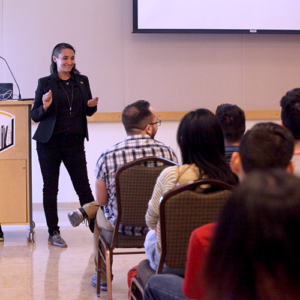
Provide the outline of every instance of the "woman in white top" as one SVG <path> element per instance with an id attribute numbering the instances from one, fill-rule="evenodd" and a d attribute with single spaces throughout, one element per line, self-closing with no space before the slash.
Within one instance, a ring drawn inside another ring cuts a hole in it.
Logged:
<path id="1" fill-rule="evenodd" d="M 222 129 L 219 120 L 213 113 L 206 109 L 200 109 L 190 112 L 184 116 L 180 123 L 177 133 L 177 142 L 180 148 L 182 159 L 182 166 L 168 167 L 161 173 L 157 180 L 152 197 L 148 204 L 148 209 L 146 215 L 146 222 L 150 229 L 146 237 L 145 244 L 146 255 L 150 262 L 150 265 L 155 271 L 158 265 L 161 252 L 160 230 L 159 217 L 159 208 L 161 196 L 166 192 L 170 190 L 177 185 L 203 178 L 209 178 L 223 181 L 229 184 L 234 185 L 238 182 L 238 178 L 231 170 L 225 159 L 224 140 Z"/>

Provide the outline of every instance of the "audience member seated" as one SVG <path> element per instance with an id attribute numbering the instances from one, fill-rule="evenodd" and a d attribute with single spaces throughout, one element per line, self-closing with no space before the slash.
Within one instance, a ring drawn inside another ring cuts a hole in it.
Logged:
<path id="1" fill-rule="evenodd" d="M 96 220 L 94 230 L 94 252 L 95 268 L 97 268 L 98 250 L 97 252 L 99 236 L 103 233 L 103 228 L 106 234 L 105 237 L 108 243 L 112 241 L 113 232 L 117 215 L 117 206 L 115 184 L 115 175 L 117 170 L 125 164 L 139 158 L 150 156 L 159 156 L 177 162 L 177 157 L 173 150 L 162 143 L 154 139 L 156 133 L 161 122 L 158 118 L 155 112 L 150 106 L 149 102 L 142 100 L 129 105 L 123 110 L 122 119 L 127 135 L 125 140 L 113 146 L 101 154 L 97 162 L 95 171 L 96 181 L 96 195 L 97 203 L 93 202 L 86 205 L 73 212 L 69 213 L 69 218 L 72 225 L 77 226 L 87 217 L 92 218 L 96 216 Z M 106 277 L 106 267 L 104 263 L 101 263 L 101 290 L 107 290 Z M 132 232 L 137 235 L 144 234 L 133 228 L 124 228 L 120 225 L 119 231 L 124 232 Z M 96 287 L 97 279 L 95 273 L 91 280 L 91 284 Z M 149 162 L 146 166 L 153 166 L 153 162 Z"/>
<path id="2" fill-rule="evenodd" d="M 294 174 L 300 177 L 300 88 L 296 88 L 286 93 L 287 94 L 281 98 L 280 104 L 282 108 L 281 113 L 281 117 L 283 126 L 287 127 L 292 133 L 294 137 L 295 141 L 294 155 L 292 160 L 295 164 L 295 169 Z"/>
<path id="3" fill-rule="evenodd" d="M 227 161 L 230 161 L 230 155 L 234 152 L 239 152 L 239 144 L 242 137 L 245 131 L 245 121 L 246 123 L 244 111 L 236 105 L 228 104 L 222 104 L 217 107 L 216 115 L 220 121 L 223 131 L 224 135 L 225 147 L 225 153 L 226 157 L 229 157 Z"/>
<path id="4" fill-rule="evenodd" d="M 147 234 L 145 242 L 145 247 L 146 255 L 149 260 L 151 268 L 156 270 L 159 260 L 161 252 L 160 227 L 159 218 L 159 208 L 161 196 L 166 192 L 170 190 L 177 185 L 203 178 L 207 178 L 220 180 L 232 185 L 236 184 L 238 180 L 237 176 L 231 171 L 229 166 L 225 159 L 224 152 L 224 138 L 221 126 L 219 121 L 213 113 L 206 109 L 200 109 L 190 112 L 184 116 L 179 125 L 177 133 L 177 142 L 181 152 L 183 166 L 168 167 L 161 173 L 157 180 L 152 197 L 149 202 L 146 217 L 147 224 L 151 230 Z"/>
<path id="5" fill-rule="evenodd" d="M 277 124 L 271 123 L 261 123 L 256 125 L 243 136 L 240 145 L 240 152 L 233 155 L 231 165 L 233 171 L 241 174 L 240 179 L 244 180 L 247 174 L 254 170 L 266 170 L 274 168 L 283 169 L 292 174 L 294 165 L 291 161 L 293 150 L 294 141 L 291 133 L 285 128 Z M 157 300 L 162 299 L 184 299 L 188 298 L 201 300 L 204 299 L 204 288 L 202 275 L 201 271 L 204 263 L 206 253 L 216 224 L 211 223 L 198 228 L 192 234 L 190 238 L 187 261 L 186 270 L 184 279 L 175 275 L 156 275 L 151 277 L 145 290 L 145 300 L 155 299 Z"/>
<path id="6" fill-rule="evenodd" d="M 282 168 L 287 169 L 288 172 L 293 173 L 294 169 L 294 165 L 291 161 L 294 149 L 294 139 L 290 131 L 286 128 L 271 122 L 266 123 L 259 123 L 252 127 L 252 129 L 247 131 L 240 142 L 239 152 L 233 152 L 230 165 L 233 172 L 239 175 L 239 179 L 243 180 L 246 174 L 255 169 L 265 170 L 272 168 Z"/>
<path id="7" fill-rule="evenodd" d="M 300 182 L 299 178 L 278 169 L 267 172 L 256 171 L 250 174 L 244 182 L 236 189 L 221 213 L 208 254 L 204 270 L 204 276 L 206 300 L 250 300 L 254 299 L 261 300 L 279 300 L 286 299 L 293 300 L 300 299 L 300 245 L 299 241 L 300 223 L 300 192 L 299 188 Z"/>

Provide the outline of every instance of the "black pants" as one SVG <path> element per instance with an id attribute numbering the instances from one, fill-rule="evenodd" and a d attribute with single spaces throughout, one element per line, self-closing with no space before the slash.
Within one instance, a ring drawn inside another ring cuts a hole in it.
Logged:
<path id="1" fill-rule="evenodd" d="M 76 192 L 79 197 L 79 199 L 81 206 L 87 203 L 94 201 L 87 174 L 86 159 L 84 145 L 84 138 L 74 134 L 61 134 L 54 137 L 47 143 L 43 143 L 37 142 L 37 151 L 44 183 L 43 192 L 43 203 L 49 234 L 53 235 L 54 232 L 59 232 L 57 208 L 57 200 L 59 177 L 59 171 L 61 162 L 63 162 L 69 174 Z"/>

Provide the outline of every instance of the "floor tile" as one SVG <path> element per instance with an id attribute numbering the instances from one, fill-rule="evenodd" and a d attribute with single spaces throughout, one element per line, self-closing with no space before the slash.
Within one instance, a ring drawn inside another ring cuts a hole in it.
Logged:
<path id="1" fill-rule="evenodd" d="M 20 299 L 29 300 L 34 299 L 39 300 L 70 299 L 97 299 L 95 292 L 95 288 L 91 286 L 90 280 L 94 272 L 93 251 L 93 238 L 89 228 L 82 224 L 78 227 L 74 228 L 70 225 L 67 216 L 67 210 L 59 212 L 59 224 L 61 228 L 61 235 L 65 240 L 69 248 L 61 248 L 48 245 L 47 241 L 48 237 L 44 214 L 42 211 L 33 211 L 33 219 L 36 225 L 35 229 L 36 243 L 29 243 L 26 237 L 28 233 L 27 226 L 3 226 L 4 236 L 5 240 L 0 245 L 0 278 L 1 286 L 0 299 L 5 300 Z M 113 299 L 118 300 L 126 300 L 128 291 L 127 282 L 127 273 L 129 269 L 136 265 L 146 257 L 142 254 L 135 255 L 118 255 L 114 257 L 113 274 L 114 274 L 113 289 Z M 107 292 L 102 292 L 101 299 L 107 299 Z"/>

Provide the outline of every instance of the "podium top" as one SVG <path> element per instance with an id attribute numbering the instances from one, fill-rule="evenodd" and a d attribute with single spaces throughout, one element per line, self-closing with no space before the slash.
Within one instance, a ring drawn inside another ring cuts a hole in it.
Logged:
<path id="1" fill-rule="evenodd" d="M 34 100 L 18 101 L 20 100 L 7 100 L 3 101 L 0 101 L 0 106 L 4 106 L 11 105 L 15 106 L 18 105 L 32 105 L 34 102 Z"/>

